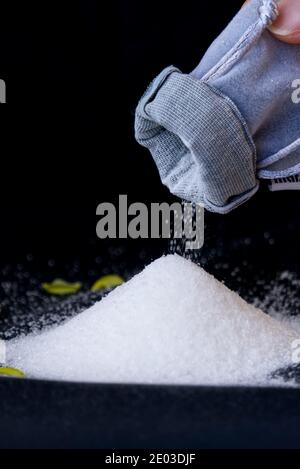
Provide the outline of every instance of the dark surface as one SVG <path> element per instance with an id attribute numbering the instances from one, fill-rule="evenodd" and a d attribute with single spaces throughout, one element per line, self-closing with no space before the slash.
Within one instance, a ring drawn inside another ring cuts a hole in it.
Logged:
<path id="1" fill-rule="evenodd" d="M 300 389 L 212 388 L 117 386 L 45 382 L 2 378 L 0 382 L 0 447 L 60 447 L 157 448 L 235 448 L 300 447 L 299 435 L 300 421 Z M 300 265 L 298 242 L 299 237 L 298 200 L 295 194 L 281 195 L 288 208 L 278 216 L 276 205 L 270 204 L 272 193 L 258 195 L 259 207 L 252 201 L 249 206 L 224 218 L 207 217 L 206 243 L 203 251 L 192 254 L 194 259 L 249 301 L 259 300 L 266 311 L 274 309 L 294 316 L 300 313 L 299 291 Z M 0 299 L 4 303 L 7 315 L 1 318 L 2 335 L 13 336 L 23 330 L 27 320 L 43 327 L 42 319 L 51 322 L 51 314 L 62 312 L 62 319 L 77 308 L 77 312 L 97 299 L 88 295 L 67 300 L 46 298 L 40 291 L 40 282 L 60 276 L 83 281 L 86 287 L 94 280 L 111 269 L 128 278 L 151 260 L 168 251 L 165 243 L 145 241 L 140 243 L 130 242 L 118 247 L 116 243 L 107 243 L 102 251 L 87 243 L 85 255 L 64 262 L 61 258 L 50 260 L 34 255 L 22 263 L 3 266 L 2 278 L 6 287 L 11 283 L 14 296 L 8 295 L 2 284 Z M 284 370 L 283 379 L 299 379 L 299 369 Z M 280 280 L 280 272 L 290 271 L 291 278 Z"/>
<path id="2" fill-rule="evenodd" d="M 1 417 L 0 422 L 0 447 L 21 448 L 190 448 L 300 448 L 299 434 L 300 418 L 300 391 L 292 389 L 257 389 L 182 387 L 162 387 L 64 384 L 49 382 L 9 380 L 0 382 Z"/>
<path id="3" fill-rule="evenodd" d="M 300 447 L 299 435 L 300 421 L 300 389 L 287 389 L 233 388 L 134 386 L 46 382 L 26 380 L 13 380 L 3 378 L 0 382 L 0 447 L 125 448 L 276 448 Z M 248 210 L 237 212 L 217 222 L 209 218 L 205 248 L 200 252 L 192 254 L 194 259 L 236 291 L 240 292 L 248 301 L 258 300 L 269 310 L 286 311 L 286 314 L 296 315 L 300 313 L 299 286 L 298 201 L 292 194 L 284 196 L 289 209 L 278 218 L 274 217 L 276 210 L 267 210 L 271 194 L 259 195 L 261 213 L 252 201 Z M 7 309 L 11 305 L 7 319 L 2 321 L 2 330 L 15 335 L 18 329 L 21 304 L 27 314 L 21 315 L 23 323 L 27 318 L 39 325 L 40 317 L 36 312 L 36 300 L 42 303 L 44 316 L 50 315 L 55 301 L 46 300 L 40 292 L 32 303 L 24 290 L 24 282 L 18 282 L 18 275 L 28 271 L 35 278 L 30 287 L 39 291 L 39 281 L 72 273 L 72 280 L 83 280 L 86 285 L 111 268 L 128 278 L 146 263 L 167 251 L 166 245 L 158 243 L 156 247 L 149 242 L 138 244 L 130 243 L 117 250 L 116 243 L 108 244 L 95 263 L 93 246 L 88 247 L 84 262 L 82 257 L 75 271 L 61 261 L 48 263 L 39 258 L 27 262 L 11 280 L 17 289 L 14 303 L 5 295 Z M 299 379 L 299 368 L 282 372 L 283 379 Z M 67 315 L 65 300 L 58 299 L 55 305 L 55 315 L 59 311 Z M 89 304 L 80 304 L 81 298 L 74 297 L 70 303 L 80 308 Z M 290 271 L 291 278 L 280 280 L 280 272 Z M 239 225 L 236 221 L 242 213 L 245 217 Z M 85 297 L 85 301 L 94 302 L 95 298 Z M 294 222 L 289 224 L 284 222 L 294 218 Z M 257 221 L 252 223 L 251 212 Z M 7 274 L 14 272 L 11 265 Z"/>

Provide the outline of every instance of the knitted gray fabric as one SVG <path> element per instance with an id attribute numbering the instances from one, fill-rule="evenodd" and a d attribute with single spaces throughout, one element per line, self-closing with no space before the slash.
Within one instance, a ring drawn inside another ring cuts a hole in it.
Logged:
<path id="1" fill-rule="evenodd" d="M 278 16 L 277 0 L 251 0 L 238 14 L 205 55 L 196 69 L 187 76 L 174 67 L 166 68 L 152 83 L 141 100 L 136 111 L 135 131 L 137 141 L 150 150 L 158 168 L 162 181 L 172 193 L 186 200 L 201 203 L 210 211 L 226 213 L 246 201 L 259 189 L 259 178 L 269 179 L 293 175 L 300 172 L 300 119 L 299 106 L 292 101 L 293 83 L 300 78 L 300 46 L 281 43 L 268 32 L 267 27 Z"/>
<path id="2" fill-rule="evenodd" d="M 255 148 L 242 117 L 234 104 L 230 99 L 208 85 L 188 75 L 184 75 L 177 68 L 169 67 L 160 74 L 149 87 L 139 104 L 136 113 L 136 123 L 135 128 L 137 141 L 149 149 L 157 165 L 163 183 L 176 195 L 186 200 L 203 203 L 209 210 L 224 213 L 251 197 L 258 187 L 255 175 Z"/>

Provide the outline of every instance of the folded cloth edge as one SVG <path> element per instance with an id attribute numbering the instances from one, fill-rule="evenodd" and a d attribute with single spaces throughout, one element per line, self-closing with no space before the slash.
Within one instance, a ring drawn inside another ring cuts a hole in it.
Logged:
<path id="1" fill-rule="evenodd" d="M 150 151 L 158 168 L 162 181 L 172 193 L 188 201 L 203 203 L 208 210 L 219 213 L 227 213 L 251 198 L 258 189 L 259 183 L 256 177 L 256 148 L 246 122 L 235 104 L 218 90 L 200 80 L 182 73 L 172 65 L 161 72 L 147 89 L 140 101 L 136 110 L 135 127 L 136 140 Z"/>

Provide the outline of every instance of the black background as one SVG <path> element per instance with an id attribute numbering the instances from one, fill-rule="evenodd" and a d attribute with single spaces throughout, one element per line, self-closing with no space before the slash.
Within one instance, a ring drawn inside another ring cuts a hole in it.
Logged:
<path id="1" fill-rule="evenodd" d="M 139 98 L 150 81 L 165 65 L 174 64 L 187 73 L 196 65 L 211 42 L 240 7 L 242 1 L 220 2 L 204 2 L 193 0 L 177 3 L 169 0 L 145 2 L 136 0 L 117 0 L 106 5 L 95 0 L 47 1 L 41 2 L 11 2 L 2 10 L 0 37 L 0 77 L 7 82 L 7 105 L 1 107 L 1 141 L 0 242 L 3 256 L 9 259 L 16 254 L 30 251 L 56 253 L 83 249 L 88 239 L 95 238 L 96 206 L 103 201 L 116 201 L 118 194 L 126 193 L 132 201 L 161 201 L 170 198 L 167 190 L 161 185 L 158 174 L 149 154 L 135 143 L 133 135 L 134 110 Z"/>
<path id="2" fill-rule="evenodd" d="M 96 238 L 96 208 L 99 203 L 107 201 L 117 202 L 119 194 L 128 194 L 129 202 L 138 201 L 146 202 L 167 201 L 173 198 L 161 183 L 155 166 L 148 151 L 138 146 L 134 139 L 133 127 L 135 107 L 146 86 L 163 67 L 173 64 L 187 73 L 195 67 L 208 47 L 242 5 L 241 0 L 231 2 L 190 0 L 184 2 L 162 1 L 116 0 L 106 5 L 96 0 L 56 1 L 12 3 L 2 7 L 0 35 L 0 77 L 7 82 L 7 105 L 1 106 L 0 229 L 1 258 L 8 261 L 30 252 L 51 256 L 82 255 L 92 243 L 100 253 L 107 245 Z M 274 228 L 284 234 L 287 226 L 299 224 L 298 218 L 299 194 L 295 193 L 268 194 L 263 192 L 230 215 L 224 216 L 206 214 L 208 228 L 221 238 L 248 237 Z"/>

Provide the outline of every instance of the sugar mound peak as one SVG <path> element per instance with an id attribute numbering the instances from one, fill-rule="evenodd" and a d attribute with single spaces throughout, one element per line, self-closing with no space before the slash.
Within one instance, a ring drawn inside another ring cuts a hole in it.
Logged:
<path id="1" fill-rule="evenodd" d="M 101 301 L 69 321 L 57 327 L 39 334 L 13 340 L 7 343 L 7 357 L 9 365 L 22 369 L 28 376 L 39 378 L 97 382 L 188 384 L 266 384 L 272 372 L 289 364 L 291 360 L 292 344 L 298 337 L 294 331 L 250 305 L 198 266 L 176 255 L 170 255 L 156 260 L 127 283 L 117 288 Z"/>

